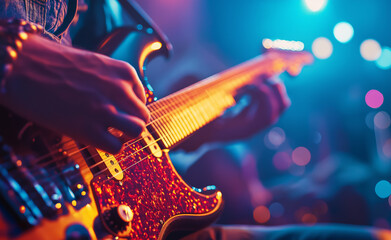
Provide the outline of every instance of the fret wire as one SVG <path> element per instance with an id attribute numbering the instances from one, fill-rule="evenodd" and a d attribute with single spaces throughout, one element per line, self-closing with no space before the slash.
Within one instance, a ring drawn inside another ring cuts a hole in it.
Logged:
<path id="1" fill-rule="evenodd" d="M 187 136 L 193 132 L 194 131 L 193 122 L 188 116 L 188 111 L 187 104 L 183 99 L 181 95 L 180 94 L 177 98 L 177 101 L 180 102 L 181 105 L 185 107 L 182 108 L 182 112 L 183 120 L 184 120 L 183 127 L 184 127 L 186 136 Z"/>
<path id="2" fill-rule="evenodd" d="M 151 104 L 156 105 L 157 109 L 163 121 L 157 121 L 157 125 L 161 125 L 170 129 L 173 128 L 174 132 L 178 132 L 177 127 L 183 129 L 185 125 L 187 128 L 189 124 L 183 124 L 183 122 L 187 116 L 186 111 L 191 112 L 194 119 L 190 122 L 196 125 L 196 129 L 190 128 L 194 131 L 218 117 L 221 113 L 224 110 L 235 103 L 235 101 L 232 95 L 236 89 L 244 85 L 248 82 L 253 79 L 253 76 L 258 75 L 262 72 L 262 68 L 248 71 L 243 77 L 244 70 L 223 73 L 217 76 L 213 76 L 168 96 L 168 97 Z M 168 133 L 171 139 L 166 145 L 171 146 L 185 137 L 189 135 L 189 133 L 184 133 L 174 136 L 173 138 L 172 133 Z M 174 121 L 169 121 L 167 126 L 166 118 L 175 115 Z M 181 101 L 183 97 L 190 99 L 189 103 Z M 205 97 L 205 93 L 211 94 L 212 96 Z M 213 90 L 212 94 L 209 93 L 211 88 Z M 242 75 L 241 77 L 237 77 L 238 73 Z M 213 101 L 213 107 L 210 101 Z M 247 67 L 254 65 L 250 64 Z M 205 110 L 207 109 L 212 111 Z"/>
<path id="3" fill-rule="evenodd" d="M 175 107 L 173 99 L 169 99 L 167 100 L 169 105 L 168 109 L 171 111 L 168 114 L 169 120 L 171 125 L 174 130 L 175 136 L 174 134 L 175 140 L 175 142 L 178 142 L 181 138 L 181 133 L 179 129 L 180 125 L 179 121 L 176 114 L 180 111 L 180 109 Z"/>
<path id="4" fill-rule="evenodd" d="M 194 115 L 193 118 L 189 116 L 192 113 L 189 110 L 188 106 L 184 107 L 185 115 L 186 120 L 190 127 L 187 134 L 191 134 L 192 132 L 196 130 L 195 124 L 193 120 L 195 117 Z M 186 105 L 188 104 L 187 101 L 184 100 L 184 96 L 182 95 L 180 95 L 178 96 L 179 100 L 184 104 L 182 105 Z"/>
<path id="5" fill-rule="evenodd" d="M 159 122 L 163 122 L 163 124 L 159 124 L 162 128 L 166 134 L 164 135 L 168 143 L 171 145 L 175 142 L 173 140 L 171 137 L 171 130 L 170 130 L 168 125 L 164 117 L 165 115 L 164 109 L 160 106 L 158 105 L 162 105 L 163 102 L 159 101 L 156 101 L 153 106 L 150 107 L 154 107 L 160 110 L 161 113 L 162 111 L 162 114 L 159 114 L 158 121 Z M 168 144 L 164 144 L 167 145 L 168 147 Z"/>

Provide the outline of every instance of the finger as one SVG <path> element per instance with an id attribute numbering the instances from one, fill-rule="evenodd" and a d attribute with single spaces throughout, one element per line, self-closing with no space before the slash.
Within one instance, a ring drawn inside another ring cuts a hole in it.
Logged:
<path id="1" fill-rule="evenodd" d="M 130 115 L 119 113 L 116 114 L 112 116 L 108 125 L 125 133 L 128 137 L 135 138 L 141 135 L 141 134 L 145 129 L 145 122 L 139 118 Z"/>
<path id="2" fill-rule="evenodd" d="M 124 80 L 129 83 L 132 89 L 135 94 L 144 104 L 146 103 L 146 99 L 144 87 L 142 84 L 141 80 L 140 80 L 136 70 L 130 64 L 126 63 L 124 67 L 126 72 L 125 78 L 122 80 Z"/>
<path id="3" fill-rule="evenodd" d="M 122 144 L 120 140 L 111 134 L 107 131 L 106 131 L 102 129 L 100 130 L 96 130 L 88 134 L 89 139 L 88 137 L 87 141 L 89 145 L 92 145 L 97 148 L 112 154 L 116 154 L 116 153 L 120 152 L 121 148 L 122 148 Z"/>
<path id="4" fill-rule="evenodd" d="M 136 97 L 131 88 L 128 84 L 123 84 L 122 88 L 117 91 L 113 99 L 116 107 L 120 109 L 122 111 L 130 115 L 133 115 L 141 119 L 145 122 L 149 122 L 150 115 L 149 111 L 144 102 L 143 102 L 138 98 Z"/>

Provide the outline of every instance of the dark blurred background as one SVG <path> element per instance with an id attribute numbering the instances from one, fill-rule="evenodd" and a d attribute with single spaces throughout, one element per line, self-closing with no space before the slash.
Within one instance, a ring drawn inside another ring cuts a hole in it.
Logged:
<path id="1" fill-rule="evenodd" d="M 189 75 L 201 79 L 245 61 L 260 54 L 263 39 L 278 39 L 303 41 L 306 50 L 315 54 L 315 62 L 294 79 L 286 75 L 282 75 L 292 102 L 291 106 L 274 125 L 247 140 L 226 144 L 213 144 L 205 146 L 190 154 L 179 151 L 172 156 L 176 166 L 189 182 L 199 187 L 206 184 L 214 184 L 222 190 L 227 202 L 220 223 L 236 223 L 274 225 L 297 223 L 313 224 L 321 222 L 332 222 L 374 226 L 390 228 L 391 220 L 391 137 L 390 133 L 391 61 L 391 2 L 384 0 L 349 1 L 345 0 L 275 0 L 271 1 L 251 0 L 140 0 L 139 3 L 168 36 L 175 48 L 171 60 L 157 59 L 149 64 L 148 75 L 158 97 L 162 97 L 170 93 L 175 85 L 181 85 L 180 79 Z"/>

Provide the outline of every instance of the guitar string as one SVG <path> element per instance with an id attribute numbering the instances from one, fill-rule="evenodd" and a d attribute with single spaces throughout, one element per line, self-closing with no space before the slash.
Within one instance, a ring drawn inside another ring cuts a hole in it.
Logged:
<path id="1" fill-rule="evenodd" d="M 168 102 L 172 99 L 175 103 L 176 97 L 180 98 L 187 96 L 182 93 L 186 93 L 186 91 L 191 90 L 191 88 L 196 88 L 193 90 L 197 90 L 196 86 L 200 91 L 203 88 L 223 83 L 228 80 L 233 79 L 238 75 L 242 75 L 243 76 L 242 72 L 245 72 L 240 68 L 241 64 L 233 69 L 230 75 L 228 71 L 228 78 L 221 77 L 215 81 L 213 81 L 216 75 L 210 77 L 202 81 L 196 83 L 179 91 L 151 104 L 152 107 L 160 103 L 165 100 Z M 244 63 L 246 68 L 252 68 L 253 65 L 259 64 L 258 61 L 263 59 L 258 57 Z M 54 153 L 49 153 L 42 156 L 38 158 L 41 158 L 34 161 L 36 162 L 40 161 L 43 159 L 58 153 L 58 150 L 55 150 Z M 164 112 L 164 110 L 171 107 L 169 104 L 156 110 L 155 112 Z M 256 69 L 251 69 L 253 70 L 247 71 L 246 76 L 247 75 L 263 75 L 259 73 L 257 74 L 252 74 Z M 71 139 L 70 140 L 53 145 L 54 146 L 58 145 L 60 146 L 75 140 Z M 161 119 L 165 120 L 164 119 L 164 115 L 147 124 L 147 126 Z M 144 138 L 142 137 L 138 139 L 134 139 L 135 142 Z M 150 133 L 156 133 L 156 131 Z M 192 93 L 191 91 L 187 93 Z M 250 74 L 248 72 L 252 72 Z M 90 146 L 85 146 L 88 147 Z"/>
<path id="2" fill-rule="evenodd" d="M 142 159 L 134 163 L 122 171 L 123 172 L 124 172 L 131 169 L 131 168 L 147 159 L 147 158 L 155 153 L 156 152 L 153 152 Z M 130 157 L 136 153 L 137 153 L 137 151 L 135 152 L 123 159 L 120 161 L 123 161 Z M 103 182 L 105 182 L 115 177 L 115 175 L 110 178 L 107 179 Z M 151 144 L 155 144 L 158 140 L 159 141 L 160 138 L 158 139 L 153 143 Z M 104 171 L 107 171 L 107 169 L 104 169 Z M 88 170 L 90 169 L 86 169 L 84 170 Z M 164 115 L 161 116 L 164 117 Z M 144 146 L 143 150 L 145 148 Z M 99 172 L 98 174 L 100 174 Z"/>
<path id="3" fill-rule="evenodd" d="M 85 169 L 82 169 L 82 171 L 91 171 L 92 169 L 93 168 L 103 162 L 103 161 L 97 163 L 92 166 L 88 167 L 85 163 L 86 167 Z M 145 147 L 137 151 L 123 159 L 122 159 L 118 162 L 121 162 L 128 159 L 129 157 L 133 156 L 140 151 L 146 148 L 147 147 L 149 147 L 149 145 Z M 107 169 L 103 169 L 103 170 L 97 173 L 94 174 L 97 175 L 98 175 L 105 171 L 107 171 Z M 153 142 L 151 143 L 153 144 L 149 144 L 152 145 L 156 143 L 156 142 L 160 140 L 160 138 Z M 129 167 L 122 171 L 123 172 L 130 169 L 132 167 Z M 176 103 L 181 102 L 177 100 L 179 99 L 173 99 L 177 101 L 172 101 Z M 169 106 L 166 108 L 174 107 L 172 106 L 173 105 Z M 75 173 L 74 175 L 79 175 L 79 173 Z M 180 109 L 179 107 L 177 111 L 181 110 Z M 129 143 L 130 146 L 133 143 Z M 183 105 L 179 105 L 182 106 L 183 108 Z M 164 117 L 164 115 L 161 116 Z M 200 91 L 202 90 L 201 88 Z M 167 135 L 166 138 L 168 137 Z M 139 161 L 140 162 L 143 160 Z M 75 176 L 70 176 L 73 177 Z"/>
<path id="4" fill-rule="evenodd" d="M 55 162 L 63 160 L 76 154 L 88 148 L 90 146 L 86 146 L 82 148 L 81 148 L 76 151 L 71 152 L 70 154 L 65 155 L 62 157 L 53 159 L 53 160 L 42 163 L 37 163 L 47 157 L 54 156 L 59 153 L 62 153 L 57 150 L 53 151 L 52 150 L 52 154 L 47 154 L 38 158 L 39 159 L 34 159 L 34 162 L 28 164 L 32 164 L 36 163 L 40 166 L 43 167 Z M 176 114 L 177 112 L 181 112 L 182 109 L 181 109 L 177 107 L 176 110 L 172 111 L 168 114 L 164 113 L 164 114 L 147 124 L 147 126 L 151 125 L 156 122 L 163 119 L 163 118 L 167 118 L 167 115 L 171 114 L 172 115 Z M 130 141 L 124 143 L 125 147 L 136 143 L 144 139 L 144 137 L 141 137 L 137 139 L 128 140 Z M 172 103 L 177 104 L 178 107 L 178 103 L 185 106 L 183 99 L 172 99 L 175 100 L 170 103 L 172 106 Z M 94 157 L 98 156 L 100 154 L 95 154 L 91 156 L 89 156 L 85 161 L 89 160 Z M 162 112 L 163 112 L 162 108 L 159 108 L 158 111 L 151 111 L 151 113 Z M 158 132 L 158 130 L 153 129 L 153 130 L 149 132 L 152 134 Z M 71 148 L 65 151 L 69 151 L 73 149 L 77 149 L 77 146 L 75 146 Z M 171 108 L 171 106 L 165 105 L 164 108 L 166 109 Z M 70 139 L 72 140 L 67 141 L 68 143 L 74 141 L 74 140 Z M 104 161 L 102 161 L 95 164 L 98 165 Z M 95 165 L 91 166 L 94 167 Z"/>
<path id="5" fill-rule="evenodd" d="M 106 180 L 106 181 L 111 179 L 117 175 L 124 172 L 128 170 L 139 163 L 146 159 L 150 156 L 155 154 L 157 152 L 152 152 L 152 150 L 151 149 L 151 154 L 148 155 L 142 159 L 135 163 L 123 170 L 117 173 L 110 178 Z M 140 151 L 136 151 L 117 162 L 120 163 L 135 155 L 137 152 L 141 152 Z M 169 137 L 167 136 L 163 136 L 161 137 L 150 144 L 151 145 L 155 144 L 156 143 L 162 139 Z M 98 175 L 104 172 L 105 171 L 107 171 L 107 169 L 104 169 L 94 175 Z M 210 118 L 206 123 L 211 121 L 214 119 Z M 178 105 L 180 106 L 179 108 L 184 105 Z M 215 118 L 219 117 L 217 116 L 213 117 Z M 145 147 L 141 149 L 139 150 L 145 149 Z M 197 96 L 201 96 L 198 94 L 197 94 Z M 162 151 L 160 150 L 155 150 L 158 151 Z M 202 97 L 198 97 L 200 98 Z"/>
<path id="6" fill-rule="evenodd" d="M 186 88 L 170 96 L 170 98 L 165 99 L 168 104 L 162 108 L 156 110 L 155 112 L 162 112 L 165 114 L 162 114 L 159 118 L 154 120 L 153 122 L 160 119 L 164 119 L 168 114 L 164 113 L 164 110 L 167 109 L 171 108 L 175 106 L 175 104 L 179 103 L 184 100 L 182 99 L 177 99 L 185 96 L 180 94 L 180 93 L 185 92 Z M 210 85 L 219 85 L 223 83 L 224 82 L 220 81 L 225 79 L 222 78 L 217 81 L 209 82 L 200 82 L 196 85 L 201 84 L 195 89 L 196 90 L 188 93 L 192 94 L 193 95 L 198 92 L 197 91 L 201 91 L 206 87 L 210 87 Z M 119 162 L 123 161 L 149 146 L 149 145 L 137 151 L 123 159 L 122 158 Z M 182 111 L 181 107 L 183 107 L 183 104 L 178 106 L 174 111 L 170 112 L 172 116 L 173 114 L 171 113 Z M 238 73 L 230 76 L 226 80 L 233 79 L 236 75 L 241 73 Z M 139 140 L 128 143 L 128 146 L 135 143 L 136 142 L 143 139 L 144 138 L 140 138 Z M 101 161 L 93 165 L 94 167 L 100 164 L 105 161 Z M 159 141 L 161 137 L 154 142 L 150 143 L 152 145 Z M 161 104 L 163 102 L 155 102 L 155 105 L 157 103 Z M 75 154 L 81 151 L 74 151 Z M 89 167 L 90 168 L 85 170 L 90 170 L 93 168 Z M 243 76 L 240 78 L 236 78 L 236 79 L 240 79 L 244 77 Z M 125 169 L 125 171 L 129 169 L 129 167 Z M 169 136 L 164 137 L 168 139 Z M 102 170 L 106 172 L 107 169 Z M 96 173 L 99 174 L 103 171 Z M 245 76 L 250 74 L 247 73 Z M 177 97 L 179 98 L 174 98 Z"/>
<path id="7" fill-rule="evenodd" d="M 129 170 L 136 165 L 142 162 L 150 156 L 154 154 L 153 152 L 152 154 L 150 154 L 142 159 L 131 165 L 120 172 L 116 173 L 116 175 L 113 175 L 113 176 L 109 178 L 104 181 L 105 182 L 113 178 L 117 175 L 124 172 Z M 127 159 L 128 157 L 125 158 L 120 161 L 123 161 Z M 247 76 L 251 74 L 247 74 L 244 76 L 248 75 Z M 241 78 L 236 78 L 239 79 Z"/>
<path id="8" fill-rule="evenodd" d="M 187 105 L 182 103 L 184 103 L 183 98 L 186 96 L 181 96 L 180 92 L 178 92 L 165 99 L 164 97 L 162 102 L 156 102 L 151 104 L 151 108 L 160 103 L 160 104 L 165 101 L 165 102 L 169 104 L 163 106 L 156 110 L 150 112 L 152 113 L 150 114 L 162 112 L 164 114 L 159 117 L 155 119 L 151 122 L 147 124 L 147 126 L 159 121 L 160 120 L 165 119 L 167 114 L 164 111 L 167 109 L 172 108 L 172 104 L 178 106 L 178 103 L 185 106 Z M 45 158 L 52 156 L 56 154 L 61 153 L 57 150 L 55 150 L 48 154 L 46 154 L 34 160 L 31 164 L 37 163 Z M 198 92 L 202 91 L 202 89 L 209 86 L 208 82 L 205 83 L 195 87 L 198 87 L 191 92 L 189 93 L 194 93 L 191 95 L 198 95 Z M 65 159 L 70 155 L 65 155 L 63 158 L 59 159 L 58 158 L 48 162 L 41 164 L 41 166 L 45 166 L 51 163 L 61 160 Z M 139 141 L 144 139 L 143 138 L 145 137 L 141 137 L 137 139 L 133 139 L 132 138 L 133 142 L 126 142 L 129 144 L 134 144 Z M 176 111 L 171 111 L 172 116 L 173 115 L 177 113 L 175 112 L 179 112 L 179 113 L 183 111 L 183 109 L 176 107 Z M 84 147 L 78 151 L 72 152 L 72 154 L 75 154 L 82 151 L 89 147 L 90 146 L 85 146 L 87 147 Z M 215 85 L 221 83 L 216 81 L 217 82 L 212 82 L 213 84 L 211 85 Z M 159 131 L 154 129 L 155 130 L 149 133 L 153 134 Z M 70 139 L 70 140 L 62 144 L 64 144 L 68 143 L 74 140 Z M 99 154 L 96 154 L 92 157 L 94 157 Z M 185 99 L 188 100 L 189 98 Z M 200 98 L 202 97 L 197 97 Z M 193 106 L 195 105 L 194 103 Z"/>
<path id="9" fill-rule="evenodd" d="M 166 117 L 171 114 L 172 116 L 172 113 L 179 112 L 183 109 L 180 108 L 186 106 L 180 103 L 183 103 L 183 99 L 172 98 L 171 101 L 170 105 L 166 105 L 165 109 L 172 108 L 174 107 L 174 105 L 179 103 L 181 105 L 176 105 L 180 107 L 176 107 L 174 111 L 172 111 L 168 114 L 164 113 L 162 116 L 157 119 L 155 119 L 155 121 Z M 154 144 L 160 140 L 161 138 L 157 139 L 153 142 L 145 147 L 135 152 L 131 155 L 126 158 L 119 161 L 120 162 L 126 160 L 127 158 L 132 156 L 149 146 Z M 87 170 L 91 169 L 99 165 L 105 161 L 103 160 L 91 166 Z M 194 93 L 191 95 L 197 95 L 199 99 L 200 98 L 201 98 L 200 94 L 196 94 L 198 93 L 195 91 L 191 92 Z M 136 143 L 138 141 L 132 141 L 134 142 L 129 142 L 128 145 L 129 146 Z M 163 112 L 165 111 L 161 110 L 163 108 L 159 108 L 158 111 L 154 111 L 157 112 Z M 75 154 L 79 152 L 81 151 L 75 151 L 71 153 L 74 154 Z M 92 158 L 93 156 L 88 158 L 84 160 L 86 161 Z M 197 91 L 201 91 L 203 90 L 199 88 Z M 102 172 L 99 172 L 95 174 L 99 174 Z M 171 100 L 167 99 L 168 102 Z M 106 169 L 102 170 L 105 171 L 106 171 Z M 99 154 L 95 154 L 95 156 L 97 155 Z M 168 136 L 164 137 L 167 138 Z M 140 141 L 142 139 L 141 137 Z M 63 157 L 66 158 L 66 156 Z M 42 163 L 41 166 L 43 165 Z M 52 167 L 55 168 L 57 167 Z"/>
<path id="10" fill-rule="evenodd" d="M 48 157 L 49 157 L 53 156 L 62 152 L 57 149 L 36 158 L 31 164 L 37 163 L 42 160 Z M 150 111 L 151 114 L 161 112 L 171 107 L 170 105 L 171 103 L 169 104 L 164 106 L 154 111 Z M 64 142 L 60 142 L 51 146 L 52 147 L 62 146 L 75 140 L 69 139 Z M 166 116 L 163 114 L 157 118 L 147 124 L 146 126 L 152 125 L 152 124 L 161 120 Z M 140 138 L 132 139 L 134 142 L 130 143 L 132 144 L 143 139 L 143 137 L 138 137 Z M 175 95 L 173 94 L 168 96 L 166 96 L 172 98 L 172 100 L 176 100 L 176 102 L 180 102 L 179 99 L 174 99 Z M 160 103 L 165 100 L 169 103 L 169 98 L 164 98 L 158 101 Z M 154 104 L 155 106 L 157 102 L 154 102 L 147 106 L 149 106 L 153 107 Z M 83 148 L 80 152 L 85 149 L 91 146 L 89 145 L 88 145 Z M 156 131 L 152 131 L 151 134 L 158 132 Z M 62 160 L 66 158 L 66 156 L 62 159 L 60 160 Z M 184 103 L 183 100 L 182 103 Z"/>
<path id="11" fill-rule="evenodd" d="M 201 90 L 206 87 L 210 87 L 210 85 L 217 85 L 223 83 L 227 80 L 234 78 L 238 75 L 242 74 L 243 70 L 239 68 L 233 68 L 233 73 L 229 74 L 228 78 L 221 77 L 215 81 L 213 81 L 214 77 L 215 76 L 212 76 L 202 81 L 196 83 L 162 99 L 164 101 L 165 100 L 169 102 L 171 98 L 171 100 L 178 100 L 174 97 L 181 97 L 181 93 L 183 96 L 185 92 L 191 90 L 191 88 L 196 88 L 193 90 L 197 90 L 197 88 Z M 58 154 L 58 150 L 56 150 L 44 155 L 35 160 L 35 162 L 38 162 L 47 157 L 51 156 L 55 154 Z M 256 63 L 258 59 L 254 57 L 253 62 L 251 60 L 246 63 L 251 66 L 246 66 L 247 68 L 250 67 Z M 163 108 L 158 109 L 154 112 L 161 112 L 165 109 L 170 107 L 169 104 L 167 106 L 163 106 Z M 71 139 L 70 140 L 53 145 L 53 146 L 60 145 L 60 146 L 70 142 L 74 140 Z M 153 103 L 152 102 L 151 106 L 156 105 L 162 102 L 163 101 L 158 101 Z M 133 141 L 141 140 L 144 138 L 142 136 L 141 138 L 140 138 Z M 190 91 L 189 93 L 196 92 L 194 91 Z M 156 121 L 161 119 L 157 118 Z M 240 70 L 236 72 L 234 70 Z M 252 73 L 254 70 L 253 68 Z M 152 124 L 153 122 L 149 123 Z M 248 72 L 247 75 L 249 75 Z"/>
<path id="12" fill-rule="evenodd" d="M 214 85 L 215 83 L 219 84 L 226 80 L 230 80 L 230 78 L 234 78 L 237 75 L 241 74 L 241 72 L 239 72 L 235 74 L 231 74 L 228 79 L 221 78 L 214 82 L 208 81 L 210 79 L 208 78 L 213 79 L 213 76 L 210 77 L 194 84 L 168 96 L 156 102 L 151 103 L 151 105 L 158 103 L 161 103 L 162 100 L 168 100 L 171 98 L 175 100 L 174 96 L 175 97 L 180 97 L 180 94 L 185 92 L 185 90 L 190 90 L 192 86 L 193 87 L 203 88 L 204 87 L 209 87 L 209 84 Z M 71 139 L 64 142 L 62 142 L 52 145 L 52 147 L 60 146 L 75 140 Z M 162 108 L 157 110 L 156 112 L 158 112 L 165 109 L 171 107 L 169 106 L 165 106 Z M 40 157 L 45 158 L 51 156 L 49 152 L 48 154 Z M 52 151 L 56 153 L 52 153 L 57 155 L 58 151 L 54 151 Z M 193 89 L 196 90 L 198 89 Z"/>

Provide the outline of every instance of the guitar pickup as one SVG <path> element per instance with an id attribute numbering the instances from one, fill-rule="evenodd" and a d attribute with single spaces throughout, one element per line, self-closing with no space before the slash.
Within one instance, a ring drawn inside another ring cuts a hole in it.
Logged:
<path id="1" fill-rule="evenodd" d="M 162 157 L 163 154 L 161 149 L 158 143 L 149 132 L 148 130 L 145 130 L 141 135 L 143 139 L 143 148 L 144 148 L 151 154 L 155 157 L 158 158 Z"/>
<path id="2" fill-rule="evenodd" d="M 103 161 L 104 164 L 110 173 L 113 178 L 119 181 L 121 181 L 124 177 L 123 171 L 114 155 L 108 153 L 98 149 L 96 149 L 100 157 Z"/>

